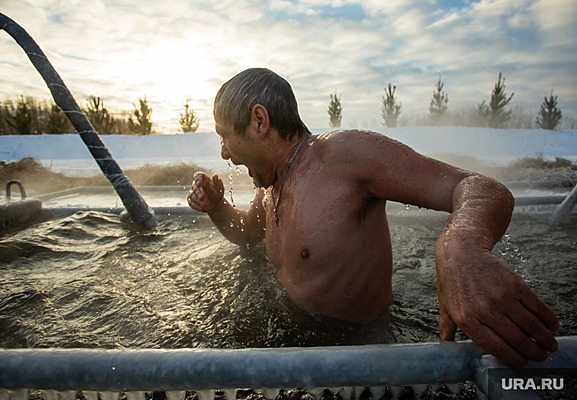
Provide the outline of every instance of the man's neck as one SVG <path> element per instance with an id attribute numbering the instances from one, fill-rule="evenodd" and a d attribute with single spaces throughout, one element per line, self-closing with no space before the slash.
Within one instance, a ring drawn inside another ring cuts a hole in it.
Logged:
<path id="1" fill-rule="evenodd" d="M 310 135 L 307 131 L 293 136 L 290 140 L 285 140 L 279 137 L 280 142 L 277 148 L 279 149 L 277 153 L 279 162 L 277 164 L 275 170 L 275 182 L 273 185 L 273 189 L 277 192 L 280 188 L 281 183 L 288 173 L 288 169 L 292 168 L 288 163 L 294 163 L 300 152 L 303 144 L 300 142 Z M 299 148 L 297 152 L 297 147 Z"/>

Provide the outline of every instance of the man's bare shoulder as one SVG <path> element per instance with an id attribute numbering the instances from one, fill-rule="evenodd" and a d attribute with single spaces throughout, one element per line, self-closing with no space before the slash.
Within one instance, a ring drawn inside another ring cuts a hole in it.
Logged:
<path id="1" fill-rule="evenodd" d="M 372 138 L 386 138 L 386 136 L 377 132 L 372 131 L 368 130 L 352 129 L 346 130 L 338 130 L 330 131 L 320 134 L 317 136 L 319 139 L 326 140 L 332 142 L 348 142 L 355 139 L 360 140 L 364 140 Z"/>
<path id="2" fill-rule="evenodd" d="M 445 187 L 462 179 L 470 173 L 421 154 L 404 144 L 383 134 L 369 131 L 354 130 L 330 132 L 320 137 L 325 138 L 326 144 L 320 146 L 324 149 L 319 152 L 323 165 L 330 166 L 332 173 L 350 182 L 355 181 L 359 187 L 374 197 L 436 209 L 446 209 L 448 204 L 446 196 L 439 200 L 441 192 L 438 188 Z"/>
<path id="3" fill-rule="evenodd" d="M 378 132 L 366 130 L 349 129 L 351 130 L 336 130 L 323 133 L 317 136 L 318 140 L 325 143 L 332 148 L 339 149 L 350 149 L 354 147 L 372 146 L 376 145 L 383 146 L 391 145 L 398 146 L 404 146 L 401 142 L 391 138 L 384 134 Z"/>
<path id="4" fill-rule="evenodd" d="M 375 159 L 382 160 L 388 156 L 392 156 L 400 151 L 404 153 L 404 150 L 409 149 L 405 145 L 383 134 L 377 132 L 365 130 L 337 130 L 324 133 L 317 136 L 318 141 L 324 161 L 333 164 L 352 163 L 359 164 L 363 161 L 368 162 Z"/>

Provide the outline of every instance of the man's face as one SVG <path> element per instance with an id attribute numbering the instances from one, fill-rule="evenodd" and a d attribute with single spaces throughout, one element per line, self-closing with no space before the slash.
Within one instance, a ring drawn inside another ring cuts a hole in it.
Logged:
<path id="1" fill-rule="evenodd" d="M 215 128 L 220 137 L 221 143 L 221 157 L 225 160 L 229 160 L 235 165 L 243 165 L 247 167 L 249 176 L 251 176 L 256 187 L 265 187 L 266 182 L 262 175 L 257 169 L 262 166 L 255 154 L 254 142 L 247 131 L 241 134 L 236 133 L 232 125 L 216 121 Z"/>

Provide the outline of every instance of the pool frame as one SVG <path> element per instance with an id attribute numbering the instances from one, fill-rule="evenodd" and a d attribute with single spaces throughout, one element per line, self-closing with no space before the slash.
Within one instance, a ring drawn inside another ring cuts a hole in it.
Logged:
<path id="1" fill-rule="evenodd" d="M 91 349 L 0 349 L 0 388 L 4 389 L 4 397 L 17 400 L 23 399 L 23 392 L 33 390 L 120 392 L 163 391 L 199 391 L 244 388 L 304 388 L 373 387 L 452 383 L 471 381 L 486 395 L 490 389 L 489 371 L 493 368 L 508 368 L 492 356 L 488 355 L 471 341 L 452 342 L 296 348 L 207 349 L 117 349 L 113 350 Z M 530 362 L 523 369 L 577 369 L 577 336 L 558 337 L 559 350 L 542 363 Z M 522 392 L 522 399 L 531 399 L 534 392 Z"/>

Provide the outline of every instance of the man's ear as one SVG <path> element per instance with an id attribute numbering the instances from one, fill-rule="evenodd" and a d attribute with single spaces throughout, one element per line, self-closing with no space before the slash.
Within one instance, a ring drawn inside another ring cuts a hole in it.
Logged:
<path id="1" fill-rule="evenodd" d="M 255 104 L 252 109 L 251 116 L 251 123 L 256 130 L 258 135 L 261 136 L 265 135 L 268 131 L 270 127 L 270 121 L 267 109 L 263 105 L 259 104 Z"/>

